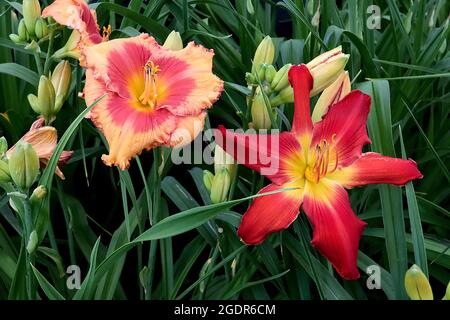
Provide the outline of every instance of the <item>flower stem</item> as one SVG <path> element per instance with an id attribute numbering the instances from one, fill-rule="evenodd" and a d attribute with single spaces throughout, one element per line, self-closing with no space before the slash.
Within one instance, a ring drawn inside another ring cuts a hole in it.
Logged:
<path id="1" fill-rule="evenodd" d="M 54 31 L 52 28 L 49 33 L 49 44 L 48 46 L 46 58 L 44 66 L 44 72 L 43 70 L 44 75 L 48 76 L 51 63 L 51 62 L 53 59 L 52 53 L 53 49 L 54 35 Z"/>
<path id="2" fill-rule="evenodd" d="M 36 64 L 39 76 L 43 75 L 43 70 L 42 61 L 41 61 L 39 53 L 35 51 L 33 54 L 35 59 Z"/>
<path id="3" fill-rule="evenodd" d="M 34 275 L 31 266 L 34 262 L 34 253 L 29 253 L 27 249 L 28 244 L 33 228 L 33 224 L 34 226 L 33 220 L 30 203 L 28 197 L 22 199 L 22 201 L 24 212 L 23 211 L 24 217 L 24 233 L 23 238 L 26 257 L 26 284 L 28 299 L 32 300 L 35 299 L 35 295 L 36 289 L 35 291 Z"/>

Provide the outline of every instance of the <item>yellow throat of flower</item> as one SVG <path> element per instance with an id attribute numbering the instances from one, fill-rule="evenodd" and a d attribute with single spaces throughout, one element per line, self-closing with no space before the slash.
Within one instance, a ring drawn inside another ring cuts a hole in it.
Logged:
<path id="1" fill-rule="evenodd" d="M 333 135 L 331 141 L 323 140 L 317 145 L 312 156 L 311 160 L 306 168 L 304 175 L 307 180 L 311 182 L 318 183 L 321 178 L 325 177 L 328 173 L 332 173 L 337 169 L 338 165 L 338 154 L 336 148 L 335 135 Z"/>
<path id="2" fill-rule="evenodd" d="M 152 109 L 156 107 L 157 105 L 158 94 L 157 89 L 157 73 L 161 70 L 158 66 L 154 64 L 154 62 L 149 60 L 144 67 L 144 90 L 140 96 L 139 101 L 144 105 L 148 105 Z"/>

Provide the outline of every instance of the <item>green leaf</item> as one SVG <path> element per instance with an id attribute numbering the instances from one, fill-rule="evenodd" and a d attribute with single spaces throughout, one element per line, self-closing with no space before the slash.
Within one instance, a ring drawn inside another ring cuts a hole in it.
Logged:
<path id="1" fill-rule="evenodd" d="M 33 265 L 31 266 L 40 286 L 46 295 L 48 299 L 53 300 L 65 300 L 64 296 L 61 295 L 50 283 Z"/>
<path id="2" fill-rule="evenodd" d="M 7 74 L 18 78 L 30 84 L 35 87 L 37 87 L 39 82 L 39 78 L 38 74 L 23 66 L 15 63 L 3 63 L 1 64 L 0 65 L 0 73 Z"/>

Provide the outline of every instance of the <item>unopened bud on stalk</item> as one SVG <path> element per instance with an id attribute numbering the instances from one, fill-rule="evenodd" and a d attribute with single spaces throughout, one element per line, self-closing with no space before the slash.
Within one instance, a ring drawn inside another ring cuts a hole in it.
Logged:
<path id="1" fill-rule="evenodd" d="M 38 236 L 36 230 L 33 230 L 30 235 L 29 240 L 28 238 L 27 248 L 26 248 L 28 253 L 31 254 L 36 250 L 38 243 Z"/>
<path id="2" fill-rule="evenodd" d="M 274 91 L 280 91 L 287 87 L 291 86 L 290 85 L 288 78 L 288 72 L 292 64 L 287 64 L 278 70 L 273 79 L 271 82 L 271 89 Z"/>
<path id="3" fill-rule="evenodd" d="M 213 174 L 209 171 L 208 170 L 204 170 L 203 173 L 203 181 L 206 188 L 209 192 L 211 192 L 212 184 L 212 182 L 214 178 L 214 174 Z"/>
<path id="4" fill-rule="evenodd" d="M 292 87 L 289 86 L 280 91 L 277 95 L 272 98 L 271 98 L 270 102 L 272 107 L 275 107 L 281 105 L 281 104 L 290 103 L 294 102 L 294 96 Z"/>
<path id="5" fill-rule="evenodd" d="M 259 69 L 257 73 L 258 78 L 256 80 L 257 80 L 256 82 L 258 82 L 258 79 L 259 79 L 260 82 L 263 82 L 265 79 L 266 70 L 268 66 L 267 64 L 262 64 Z"/>
<path id="6" fill-rule="evenodd" d="M 81 53 L 80 55 L 80 50 L 77 49 L 81 38 L 81 34 L 76 30 L 73 30 L 69 38 L 64 46 L 58 50 L 53 54 L 54 58 L 59 59 L 65 58 L 67 57 L 76 59 L 80 59 Z"/>
<path id="7" fill-rule="evenodd" d="M 27 27 L 26 27 L 24 19 L 21 19 L 18 26 L 18 36 L 20 40 L 20 41 L 24 42 L 28 40 L 29 38 L 28 32 L 27 31 Z"/>
<path id="8" fill-rule="evenodd" d="M 9 36 L 10 40 L 17 44 L 21 43 L 22 42 L 23 42 L 20 37 L 16 34 L 10 34 Z"/>
<path id="9" fill-rule="evenodd" d="M 272 40 L 270 36 L 266 36 L 261 42 L 256 49 L 253 61 L 252 68 L 252 73 L 253 73 L 257 72 L 262 64 L 272 64 L 274 60 L 275 50 L 275 48 Z"/>
<path id="10" fill-rule="evenodd" d="M 349 55 L 343 53 L 341 45 L 339 47 L 324 53 L 320 55 L 311 61 L 306 65 L 308 68 L 312 76 L 314 81 L 313 88 L 310 95 L 315 96 L 326 88 L 332 83 L 333 83 L 343 70 L 349 58 Z"/>
<path id="11" fill-rule="evenodd" d="M 234 179 L 236 172 L 237 165 L 236 164 L 233 157 L 225 151 L 222 147 L 217 144 L 216 144 L 214 152 L 214 172 L 216 173 L 223 169 L 223 168 L 227 169 L 229 173 L 232 180 Z"/>
<path id="12" fill-rule="evenodd" d="M 52 114 L 54 115 L 59 112 L 66 98 L 69 91 L 71 80 L 72 72 L 71 67 L 68 61 L 63 60 L 56 66 L 51 76 L 51 82 L 53 86 L 55 93 L 55 103 Z"/>
<path id="13" fill-rule="evenodd" d="M 256 83 L 256 79 L 254 75 L 252 73 L 248 72 L 245 74 L 245 78 L 248 85 L 254 84 Z"/>
<path id="14" fill-rule="evenodd" d="M 28 99 L 31 106 L 35 112 L 43 116 L 47 120 L 51 118 L 54 113 L 55 99 L 55 91 L 52 83 L 47 77 L 43 75 L 40 79 L 38 87 L 38 93 L 37 97 L 31 94 L 28 95 Z"/>
<path id="15" fill-rule="evenodd" d="M 277 72 L 274 66 L 272 65 L 268 65 L 265 71 L 265 80 L 269 83 L 271 83 L 273 80 Z"/>
<path id="16" fill-rule="evenodd" d="M 253 128 L 257 130 L 264 129 L 270 129 L 272 125 L 269 113 L 268 114 L 268 109 L 266 105 L 264 97 L 259 86 L 255 93 L 255 95 L 252 104 L 251 109 Z"/>
<path id="17" fill-rule="evenodd" d="M 30 198 L 30 202 L 36 201 L 40 201 L 40 200 L 44 199 L 47 194 L 47 189 L 43 186 L 41 185 L 34 189 L 34 190 Z"/>
<path id="18" fill-rule="evenodd" d="M 11 178 L 9 169 L 9 165 L 4 160 L 0 160 L 0 182 L 3 183 L 7 183 L 11 181 Z"/>
<path id="19" fill-rule="evenodd" d="M 40 39 L 41 39 L 48 35 L 48 27 L 46 22 L 43 18 L 39 18 L 36 22 L 35 27 L 35 33 L 37 38 Z"/>
<path id="20" fill-rule="evenodd" d="M 428 280 L 426 276 L 418 266 L 414 264 L 405 274 L 405 288 L 408 295 L 411 300 L 433 300 L 433 296 L 432 289 Z"/>
<path id="21" fill-rule="evenodd" d="M 211 202 L 214 204 L 220 203 L 226 201 L 228 197 L 229 187 L 230 189 L 231 181 L 230 174 L 226 168 L 222 168 L 218 173 L 217 171 L 212 182 L 211 191 Z"/>
<path id="22" fill-rule="evenodd" d="M 163 45 L 164 48 L 169 49 L 173 51 L 177 51 L 183 49 L 183 43 L 179 32 L 173 31 L 168 35 Z"/>
<path id="23" fill-rule="evenodd" d="M 35 28 L 36 20 L 41 17 L 41 8 L 38 0 L 23 0 L 23 14 L 26 27 L 28 32 L 30 36 L 34 36 L 35 34 Z"/>
<path id="24" fill-rule="evenodd" d="M 39 173 L 40 164 L 39 163 L 39 159 L 35 151 L 32 146 L 28 143 L 20 141 L 16 145 L 16 147 L 9 159 L 9 169 L 13 182 L 22 190 L 26 190 L 30 188 L 35 181 Z"/>
<path id="25" fill-rule="evenodd" d="M 1 137 L 0 140 L 0 158 L 3 157 L 3 156 L 8 149 L 8 145 L 7 141 L 5 137 Z"/>
<path id="26" fill-rule="evenodd" d="M 351 85 L 348 73 L 347 71 L 343 71 L 339 76 L 332 84 L 323 91 L 318 100 L 314 108 L 312 115 L 313 124 L 321 120 L 324 114 L 328 112 L 330 106 L 334 104 L 343 99 L 346 95 L 350 93 L 351 89 Z"/>

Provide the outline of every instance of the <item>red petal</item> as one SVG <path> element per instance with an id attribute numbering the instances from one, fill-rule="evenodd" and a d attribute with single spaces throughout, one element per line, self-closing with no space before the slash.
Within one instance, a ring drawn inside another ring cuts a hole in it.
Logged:
<path id="1" fill-rule="evenodd" d="M 244 243 L 252 245 L 260 244 L 272 233 L 285 229 L 297 218 L 302 200 L 302 192 L 299 190 L 292 190 L 256 198 L 253 203 L 243 217 L 242 222 L 238 230 L 238 235 Z M 270 184 L 259 191 L 259 194 L 281 189 L 288 186 L 278 186 L 274 184 Z"/>
<path id="2" fill-rule="evenodd" d="M 307 183 L 303 203 L 303 208 L 313 226 L 313 234 L 312 245 L 324 256 L 330 261 L 338 273 L 345 279 L 351 280 L 359 278 L 359 273 L 357 267 L 357 260 L 359 240 L 366 224 L 359 219 L 352 211 L 347 193 L 341 186 L 335 183 L 322 181 L 318 184 L 312 183 Z"/>
<path id="3" fill-rule="evenodd" d="M 344 168 L 336 173 L 337 180 L 346 187 L 351 187 L 372 184 L 386 184 L 403 185 L 414 179 L 422 178 L 422 175 L 418 168 L 416 163 L 412 160 L 407 160 L 396 158 L 388 157 L 377 153 L 370 152 L 368 153 L 364 153 L 361 157 L 348 167 Z"/>
<path id="4" fill-rule="evenodd" d="M 326 139 L 328 144 L 335 143 L 335 149 L 337 152 L 339 167 L 346 167 L 361 156 L 362 147 L 366 144 L 371 142 L 367 134 L 366 125 L 367 119 L 370 109 L 370 96 L 364 94 L 358 90 L 354 90 L 347 95 L 344 99 L 333 105 L 323 119 L 314 126 L 314 131 L 311 145 L 314 146 Z M 335 161 L 335 155 L 332 154 L 332 162 Z"/>
<path id="5" fill-rule="evenodd" d="M 295 107 L 294 116 L 292 127 L 292 131 L 302 135 L 306 134 L 307 135 L 312 132 L 313 125 L 310 113 L 310 92 L 313 87 L 313 79 L 306 65 L 302 64 L 303 65 L 292 66 L 288 73 L 288 78 L 293 88 L 294 96 L 294 103 Z"/>

